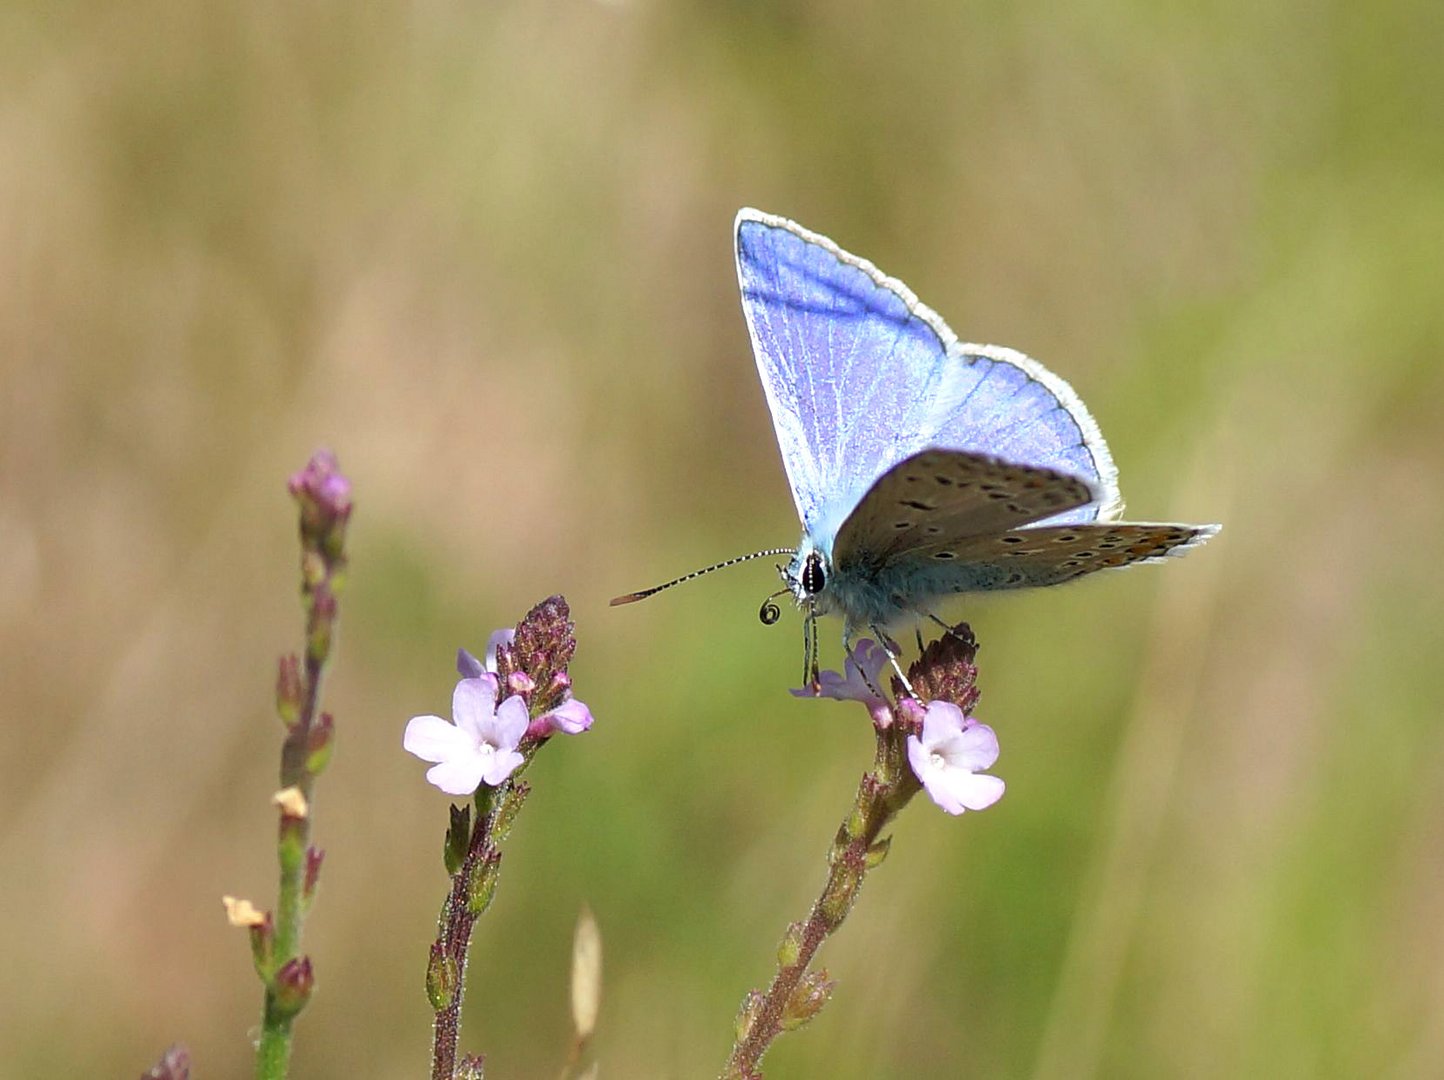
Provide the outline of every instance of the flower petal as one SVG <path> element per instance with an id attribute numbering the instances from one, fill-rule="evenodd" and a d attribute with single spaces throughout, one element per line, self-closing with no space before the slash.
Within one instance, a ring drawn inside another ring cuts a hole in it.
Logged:
<path id="1" fill-rule="evenodd" d="M 462 678 L 474 678 L 481 677 L 486 673 L 486 669 L 481 662 L 475 656 L 462 647 L 458 650 L 456 666 L 458 673 Z"/>
<path id="2" fill-rule="evenodd" d="M 519 696 L 513 695 L 505 699 L 496 710 L 494 718 L 490 718 L 482 730 L 482 736 L 486 741 L 499 750 L 514 750 L 527 730 L 529 719 L 528 711 L 524 700 Z"/>
<path id="3" fill-rule="evenodd" d="M 489 639 L 485 655 L 485 669 L 493 673 L 497 672 L 497 653 L 500 646 L 513 644 L 516 634 L 515 628 L 502 628 L 493 632 Z"/>
<path id="4" fill-rule="evenodd" d="M 1000 778 L 985 774 L 972 774 L 954 786 L 954 793 L 957 798 L 967 809 L 976 811 L 984 809 L 996 803 L 1005 793 L 1005 782 Z"/>
<path id="5" fill-rule="evenodd" d="M 427 762 L 442 762 L 475 747 L 475 740 L 449 722 L 438 716 L 426 715 L 412 718 L 407 724 L 403 737 L 403 746 L 405 750 Z"/>
<path id="6" fill-rule="evenodd" d="M 930 797 L 942 808 L 950 814 L 958 815 L 967 810 L 980 810 L 990 806 L 1001 798 L 1005 787 L 1004 782 L 996 777 L 945 769 L 934 771 L 924 785 Z"/>
<path id="7" fill-rule="evenodd" d="M 921 737 L 922 741 L 930 750 L 935 749 L 964 730 L 966 718 L 959 707 L 949 702 L 941 701 L 932 701 L 927 705 L 923 718 Z"/>
<path id="8" fill-rule="evenodd" d="M 502 749 L 489 756 L 489 760 L 482 778 L 488 785 L 495 786 L 503 782 L 524 760 L 524 755 L 514 750 L 508 750 Z"/>
<path id="9" fill-rule="evenodd" d="M 977 772 L 995 765 L 999 755 L 999 746 L 995 732 L 988 726 L 974 721 L 967 724 L 962 731 L 954 735 L 934 749 L 945 757 L 951 767 L 964 769 L 970 772 Z"/>
<path id="10" fill-rule="evenodd" d="M 792 695 L 798 697 L 821 697 L 862 702 L 871 709 L 886 705 L 886 701 L 874 688 L 879 686 L 880 673 L 888 660 L 888 654 L 873 639 L 863 638 L 858 641 L 850 654 L 846 656 L 843 673 L 824 669 L 819 675 L 817 688 L 809 687 L 789 690 Z"/>
<path id="11" fill-rule="evenodd" d="M 587 706 L 577 699 L 570 698 L 544 716 L 550 720 L 553 728 L 567 734 L 576 734 L 587 730 L 592 726 L 593 718 Z"/>
<path id="12" fill-rule="evenodd" d="M 467 752 L 437 764 L 427 771 L 426 780 L 446 793 L 455 796 L 469 795 L 475 792 L 482 781 L 484 772 L 493 759 L 493 755 L 483 755 L 472 748 Z"/>
<path id="13" fill-rule="evenodd" d="M 457 726 L 478 741 L 484 726 L 494 714 L 496 708 L 497 680 L 494 675 L 487 673 L 480 677 L 462 679 L 456 685 L 453 695 L 453 717 Z"/>
<path id="14" fill-rule="evenodd" d="M 941 747 L 929 747 L 923 739 L 910 735 L 907 741 L 908 758 L 913 771 L 932 800 L 947 813 L 958 815 L 969 809 L 980 810 L 992 805 L 1004 794 L 1005 784 L 1000 778 L 974 772 L 967 768 L 956 765 L 947 753 L 946 745 L 963 741 L 964 732 L 955 735 Z M 997 742 L 993 739 L 994 750 Z"/>
<path id="15" fill-rule="evenodd" d="M 857 643 L 846 665 L 853 668 L 873 686 L 880 686 L 880 676 L 888 661 L 888 652 L 871 638 L 861 638 Z"/>

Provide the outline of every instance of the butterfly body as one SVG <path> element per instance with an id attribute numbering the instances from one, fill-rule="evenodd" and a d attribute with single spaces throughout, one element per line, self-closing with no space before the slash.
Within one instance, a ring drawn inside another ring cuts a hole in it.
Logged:
<path id="1" fill-rule="evenodd" d="M 1121 567 L 1180 553 L 1213 535 L 1218 526 L 1117 522 L 1123 506 L 1111 454 L 1087 408 L 1065 381 L 1022 353 L 996 346 L 963 344 L 906 286 L 825 238 L 783 218 L 744 208 L 735 222 L 739 281 L 756 360 L 804 533 L 784 573 L 790 591 L 809 616 L 840 614 L 847 632 L 931 613 L 932 605 L 949 595 L 1058 584 L 1099 569 Z"/>

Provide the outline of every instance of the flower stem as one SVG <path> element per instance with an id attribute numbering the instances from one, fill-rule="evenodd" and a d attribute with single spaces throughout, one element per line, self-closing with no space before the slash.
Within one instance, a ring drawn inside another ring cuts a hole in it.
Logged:
<path id="1" fill-rule="evenodd" d="M 802 1026 L 820 1011 L 833 989 L 825 970 L 810 973 L 808 968 L 819 947 L 842 923 L 856 899 L 866 873 L 886 856 L 888 841 L 878 842 L 878 835 L 921 787 L 907 765 L 904 730 L 893 727 L 877 731 L 876 757 L 873 769 L 862 777 L 853 806 L 840 827 L 828 856 L 829 870 L 826 883 L 805 920 L 790 926 L 778 951 L 778 968 L 767 991 L 749 991 L 737 1018 L 735 1044 L 721 1076 L 724 1080 L 757 1080 L 762 1076 L 759 1062 L 779 1033 Z"/>
<path id="2" fill-rule="evenodd" d="M 280 809 L 277 849 L 280 870 L 277 903 L 272 923 L 253 936 L 253 952 L 265 989 L 260 1039 L 257 1046 L 256 1071 L 257 1080 L 282 1080 L 287 1076 L 294 1020 L 309 1001 L 315 982 L 310 960 L 299 953 L 304 919 L 313 899 L 323 854 L 309 845 L 314 782 L 329 758 L 334 732 L 331 716 L 320 711 L 320 691 L 336 633 L 337 599 L 347 563 L 343 543 L 351 509 L 350 485 L 329 453 L 321 451 L 288 484 L 300 507 L 302 594 L 306 615 L 304 655 L 282 658 L 277 686 L 277 709 L 288 728 L 282 747 L 279 775 L 281 790 L 273 800 Z"/>
<path id="3" fill-rule="evenodd" d="M 509 779 L 497 788 L 480 787 L 476 796 L 476 818 L 461 864 L 452 875 L 452 883 L 438 918 L 438 937 L 431 947 L 426 989 L 434 1011 L 431 1080 L 451 1080 L 455 1076 L 470 938 L 476 919 L 487 909 L 494 895 L 502 854 L 497 845 L 528 791 L 528 784 Z M 448 847 L 457 828 L 465 828 L 469 821 L 469 814 L 454 814 Z"/>

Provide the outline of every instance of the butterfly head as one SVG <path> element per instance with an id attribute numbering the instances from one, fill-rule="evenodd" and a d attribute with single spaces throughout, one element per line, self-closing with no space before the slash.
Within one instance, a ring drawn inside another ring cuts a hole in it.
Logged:
<path id="1" fill-rule="evenodd" d="M 800 607 L 822 615 L 827 609 L 825 600 L 830 572 L 830 566 L 826 554 L 808 537 L 804 537 L 788 565 L 780 570 L 784 582 Z"/>

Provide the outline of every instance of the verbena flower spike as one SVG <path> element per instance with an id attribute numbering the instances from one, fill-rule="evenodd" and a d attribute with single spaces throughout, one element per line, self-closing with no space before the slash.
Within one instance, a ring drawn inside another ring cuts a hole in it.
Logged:
<path id="1" fill-rule="evenodd" d="M 893 678 L 891 698 L 880 689 L 880 676 L 889 654 L 873 640 L 861 639 L 846 660 L 845 673 L 821 672 L 817 693 L 808 687 L 793 694 L 857 701 L 867 708 L 876 736 L 874 765 L 863 777 L 853 803 L 828 853 L 828 880 L 805 920 L 790 925 L 779 947 L 777 971 L 768 989 L 749 991 L 735 1020 L 733 1050 L 721 1075 L 726 1080 L 758 1080 L 762 1056 L 779 1033 L 802 1026 L 823 1008 L 834 987 L 825 970 L 808 970 L 817 949 L 840 926 L 855 901 L 866 873 L 886 857 L 891 842 L 879 834 L 920 789 L 949 814 L 986 808 L 1003 796 L 1004 781 L 981 772 L 995 763 L 999 749 L 993 731 L 970 716 L 978 698 L 975 642 L 968 627 L 959 625 L 928 646 L 906 674 L 913 694 L 905 694 L 903 680 Z"/>

